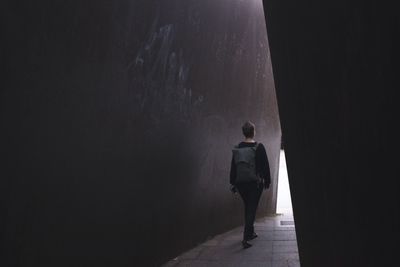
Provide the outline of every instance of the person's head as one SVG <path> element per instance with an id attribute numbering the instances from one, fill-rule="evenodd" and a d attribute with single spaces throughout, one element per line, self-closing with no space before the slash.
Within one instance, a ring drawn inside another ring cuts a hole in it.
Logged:
<path id="1" fill-rule="evenodd" d="M 244 134 L 245 138 L 254 138 L 255 134 L 255 126 L 252 122 L 248 121 L 247 121 L 243 124 L 242 128 L 243 136 Z"/>

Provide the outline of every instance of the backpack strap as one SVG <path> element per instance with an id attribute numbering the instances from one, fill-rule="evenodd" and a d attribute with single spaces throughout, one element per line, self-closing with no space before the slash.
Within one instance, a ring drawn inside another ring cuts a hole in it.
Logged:
<path id="1" fill-rule="evenodd" d="M 254 149 L 254 151 L 256 151 L 259 145 L 259 143 L 257 142 L 255 142 L 255 146 L 253 147 Z"/>

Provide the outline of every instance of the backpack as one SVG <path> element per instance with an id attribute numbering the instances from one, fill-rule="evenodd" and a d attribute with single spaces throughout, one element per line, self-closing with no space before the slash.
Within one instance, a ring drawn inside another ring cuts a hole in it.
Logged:
<path id="1" fill-rule="evenodd" d="M 234 162 L 236 167 L 236 183 L 244 183 L 258 181 L 261 179 L 257 176 L 256 171 L 255 162 L 256 150 L 258 146 L 258 142 L 254 147 L 242 147 L 236 146 L 232 149 Z"/>

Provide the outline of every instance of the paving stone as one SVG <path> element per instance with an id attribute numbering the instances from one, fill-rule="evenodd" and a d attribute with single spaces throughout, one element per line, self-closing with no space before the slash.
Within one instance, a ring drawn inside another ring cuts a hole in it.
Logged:
<path id="1" fill-rule="evenodd" d="M 265 252 L 272 253 L 273 251 L 273 242 L 268 240 L 259 240 L 255 239 L 255 240 L 249 242 L 253 245 L 250 249 L 247 250 L 253 249 L 251 250 L 262 250 L 260 251 Z"/>
<path id="2" fill-rule="evenodd" d="M 273 229 L 276 231 L 295 231 L 295 227 L 291 226 L 278 226 Z"/>
<path id="3" fill-rule="evenodd" d="M 272 262 L 272 260 L 273 256 L 271 251 L 266 251 L 262 249 L 253 249 L 253 247 L 245 250 L 244 250 L 242 258 L 243 260 L 258 261 Z"/>
<path id="4" fill-rule="evenodd" d="M 230 235 L 225 236 L 220 239 L 222 240 L 242 240 L 243 238 L 243 234 L 242 232 L 236 233 L 237 232 L 233 233 Z"/>
<path id="5" fill-rule="evenodd" d="M 182 254 L 178 257 L 177 258 L 178 260 L 195 259 L 197 258 L 204 248 L 203 246 L 199 246 Z"/>
<path id="6" fill-rule="evenodd" d="M 272 267 L 300 267 L 300 263 L 299 260 L 284 260 L 280 261 L 272 261 Z"/>
<path id="7" fill-rule="evenodd" d="M 234 266 L 237 267 L 271 267 L 272 265 L 272 261 L 268 260 L 259 261 L 247 260 L 242 262 L 241 262 L 237 265 Z M 229 266 L 231 265 L 227 265 L 225 266 Z"/>
<path id="8" fill-rule="evenodd" d="M 274 231 L 273 236 L 273 240 L 280 241 L 288 241 L 292 240 L 292 241 L 296 240 L 296 232 L 291 230 L 287 230 L 285 231 Z"/>
<path id="9" fill-rule="evenodd" d="M 273 257 L 272 260 L 275 261 L 280 261 L 285 260 L 283 261 L 295 260 L 299 260 L 299 256 L 298 253 L 294 252 L 290 253 L 273 253 Z"/>
<path id="10" fill-rule="evenodd" d="M 289 267 L 301 267 L 300 262 L 299 260 L 293 260 L 289 261 Z"/>
<path id="11" fill-rule="evenodd" d="M 266 227 L 270 226 L 271 227 L 275 226 L 275 222 L 273 221 L 264 221 L 262 222 L 256 222 L 255 221 L 254 226 L 262 226 Z"/>
<path id="12" fill-rule="evenodd" d="M 199 254 L 198 259 L 201 260 L 210 260 L 214 261 L 219 260 L 241 260 L 243 256 L 243 254 L 241 254 L 242 248 L 240 244 L 238 244 L 231 246 L 211 247 L 207 247 Z"/>
<path id="13" fill-rule="evenodd" d="M 275 228 L 275 226 L 267 226 L 259 225 L 255 225 L 254 228 L 256 232 L 261 231 L 273 231 Z"/>
<path id="14" fill-rule="evenodd" d="M 270 231 L 260 230 L 256 232 L 258 236 L 256 239 L 259 240 L 267 240 L 272 241 L 274 238 L 274 231 Z"/>
<path id="15" fill-rule="evenodd" d="M 273 246 L 273 252 L 276 253 L 297 252 L 298 252 L 297 242 L 295 241 L 274 241 Z"/>

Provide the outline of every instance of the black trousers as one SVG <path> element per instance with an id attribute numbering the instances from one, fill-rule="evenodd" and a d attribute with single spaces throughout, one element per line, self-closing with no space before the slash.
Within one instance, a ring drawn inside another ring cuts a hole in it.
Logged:
<path id="1" fill-rule="evenodd" d="M 244 205 L 245 224 L 244 229 L 243 236 L 243 240 L 248 240 L 253 235 L 254 231 L 254 223 L 257 209 L 258 205 L 263 189 L 262 185 L 259 185 L 255 182 L 246 183 L 238 184 L 236 186 L 243 201 Z"/>

